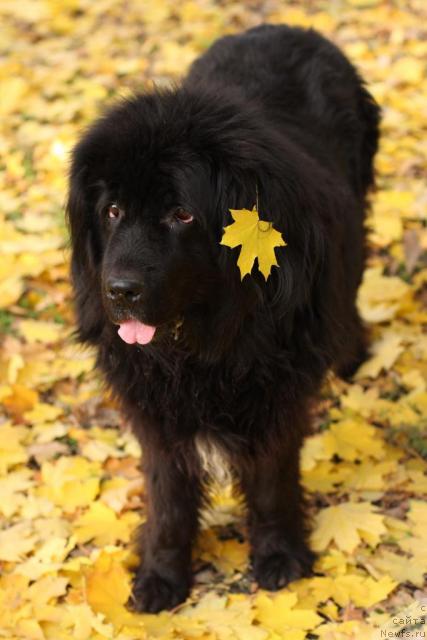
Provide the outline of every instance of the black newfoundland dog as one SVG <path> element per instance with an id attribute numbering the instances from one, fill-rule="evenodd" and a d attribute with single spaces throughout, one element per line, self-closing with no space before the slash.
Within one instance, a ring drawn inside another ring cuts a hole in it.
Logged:
<path id="1" fill-rule="evenodd" d="M 354 303 L 364 264 L 364 219 L 367 191 L 373 183 L 373 158 L 377 148 L 379 110 L 354 68 L 335 46 L 312 30 L 267 25 L 218 40 L 192 67 L 179 88 L 150 92 L 120 102 L 89 128 L 73 152 L 68 210 L 72 241 L 72 279 L 75 291 L 79 340 L 96 346 L 98 363 L 142 446 L 148 515 L 141 539 L 141 563 L 135 577 L 132 600 L 136 610 L 154 612 L 177 605 L 187 597 L 191 584 L 191 551 L 204 498 L 205 473 L 200 449 L 219 450 L 230 466 L 246 500 L 254 577 L 259 586 L 273 591 L 310 572 L 314 556 L 308 548 L 303 496 L 299 481 L 299 451 L 310 422 L 309 406 L 329 368 L 347 376 L 357 367 L 365 353 L 365 335 Z M 232 222 L 230 209 L 251 209 L 258 199 L 261 219 L 273 222 L 288 244 L 275 250 L 278 263 L 266 282 L 256 265 L 242 280 L 237 265 L 239 250 L 220 245 L 224 227 Z"/>

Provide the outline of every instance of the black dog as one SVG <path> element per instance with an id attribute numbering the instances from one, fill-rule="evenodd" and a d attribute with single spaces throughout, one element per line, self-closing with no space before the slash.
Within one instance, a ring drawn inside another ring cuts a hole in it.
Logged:
<path id="1" fill-rule="evenodd" d="M 302 493 L 299 482 L 299 450 L 309 427 L 309 405 L 329 367 L 346 376 L 359 364 L 365 352 L 365 335 L 354 303 L 364 264 L 364 216 L 367 190 L 373 183 L 373 157 L 377 149 L 379 110 L 354 68 L 335 46 L 314 32 L 283 26 L 263 26 L 217 41 L 193 66 L 179 88 L 136 96 L 114 107 L 88 130 L 74 150 L 68 210 L 72 240 L 72 270 L 80 340 L 97 346 L 98 367 L 103 371 L 141 443 L 146 482 L 148 518 L 141 541 L 142 560 L 134 581 L 133 599 L 136 609 L 154 612 L 177 605 L 187 597 L 191 584 L 191 548 L 203 499 L 204 474 L 198 445 L 218 448 L 227 459 L 246 498 L 254 575 L 260 587 L 274 590 L 310 572 L 314 556 L 307 546 Z M 236 262 L 240 251 L 220 245 L 224 227 L 232 222 L 229 209 L 252 208 L 258 198 L 261 218 L 273 222 L 288 244 L 275 250 L 278 264 L 266 282 L 256 267 L 242 281 Z"/>

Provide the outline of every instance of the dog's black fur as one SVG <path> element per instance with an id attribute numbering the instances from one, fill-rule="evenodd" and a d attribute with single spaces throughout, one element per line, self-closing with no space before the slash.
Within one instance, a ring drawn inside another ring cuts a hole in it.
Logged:
<path id="1" fill-rule="evenodd" d="M 313 31 L 267 25 L 217 41 L 193 66 L 180 87 L 140 95 L 119 103 L 89 129 L 73 152 L 68 210 L 72 241 L 72 278 L 75 290 L 79 339 L 97 346 L 98 362 L 142 445 L 146 484 L 148 519 L 141 541 L 142 560 L 134 582 L 133 598 L 136 609 L 150 611 L 173 607 L 185 599 L 191 586 L 191 550 L 203 497 L 203 474 L 195 439 L 216 444 L 230 461 L 247 502 L 254 577 L 260 586 L 272 590 L 310 572 L 313 556 L 308 546 L 299 476 L 299 450 L 309 426 L 309 405 L 329 367 L 346 376 L 359 364 L 365 352 L 365 336 L 354 302 L 364 266 L 364 217 L 367 191 L 373 183 L 373 158 L 377 148 L 379 110 L 354 68 L 336 47 Z M 252 208 L 258 193 L 261 218 L 271 220 L 289 245 L 275 250 L 279 264 L 266 283 L 256 267 L 242 282 L 236 262 L 239 250 L 220 246 L 223 227 L 232 222 L 229 209 Z M 145 346 L 126 345 L 118 336 L 115 324 L 131 316 L 158 328 L 152 342 Z M 111 276 L 135 280 L 143 288 L 129 303 L 107 296 Z M 178 218 L 179 206 L 195 218 L 189 225 Z M 111 203 L 117 203 L 118 218 L 106 217 Z"/>

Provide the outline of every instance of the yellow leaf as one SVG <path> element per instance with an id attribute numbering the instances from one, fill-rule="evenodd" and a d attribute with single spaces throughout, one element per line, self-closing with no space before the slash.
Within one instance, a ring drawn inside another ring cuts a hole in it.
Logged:
<path id="1" fill-rule="evenodd" d="M 241 245 L 241 249 L 237 264 L 240 270 L 241 278 L 250 273 L 256 259 L 258 259 L 258 268 L 266 280 L 270 274 L 272 266 L 278 266 L 275 254 L 274 247 L 287 246 L 280 232 L 274 229 L 271 222 L 260 220 L 255 205 L 252 211 L 246 209 L 238 210 L 230 210 L 234 222 L 224 228 L 224 234 L 220 244 L 233 248 Z"/>
<path id="2" fill-rule="evenodd" d="M 255 602 L 255 618 L 261 625 L 278 633 L 282 633 L 287 630 L 292 629 L 302 631 L 312 629 L 320 624 L 323 620 L 315 611 L 296 608 L 298 598 L 296 594 L 284 592 L 272 597 L 261 591 L 257 596 Z M 304 634 L 300 637 L 305 638 Z"/>
<path id="3" fill-rule="evenodd" d="M 343 622 L 332 622 L 324 624 L 316 630 L 316 633 L 321 640 L 373 640 L 374 629 L 371 625 L 359 620 L 350 620 Z M 352 0 L 353 3 L 359 3 L 365 0 Z"/>
<path id="4" fill-rule="evenodd" d="M 346 394 L 341 397 L 341 406 L 345 409 L 349 409 L 365 417 L 369 417 L 374 411 L 379 395 L 378 389 L 372 388 L 364 390 L 360 385 L 354 384 L 348 389 Z"/>
<path id="5" fill-rule="evenodd" d="M 356 606 L 366 608 L 370 607 L 384 600 L 397 584 L 390 576 L 386 575 L 377 580 L 370 577 L 366 577 L 355 574 L 344 575 L 337 577 L 334 581 L 334 590 L 333 599 L 341 606 L 345 606 L 351 602 Z"/>
<path id="6" fill-rule="evenodd" d="M 379 4 L 380 0 L 347 0 L 348 3 L 353 6 L 358 8 L 362 8 L 374 6 Z"/>
<path id="7" fill-rule="evenodd" d="M 130 594 L 130 576 L 125 570 L 121 562 L 115 554 L 109 554 L 104 552 L 100 555 L 95 563 L 86 573 L 87 587 L 87 600 L 93 610 L 97 613 L 101 613 L 105 615 L 107 621 L 112 622 L 115 626 L 119 628 L 126 624 L 132 625 L 138 622 L 138 617 L 130 613 L 125 606 Z"/>
<path id="8" fill-rule="evenodd" d="M 416 566 L 425 567 L 427 566 L 427 543 L 425 537 L 414 536 L 405 538 L 398 543 L 401 549 L 408 553 L 412 555 L 410 562 L 416 565 Z"/>
<path id="9" fill-rule="evenodd" d="M 32 487 L 34 483 L 31 479 L 31 472 L 27 469 L 22 469 L 9 473 L 9 475 L 0 479 L 0 511 L 6 518 L 10 518 L 15 512 L 19 510 L 25 500 L 23 493 L 31 487 Z"/>
<path id="10" fill-rule="evenodd" d="M 54 217 L 44 214 L 36 213 L 28 211 L 23 214 L 21 218 L 17 220 L 16 227 L 18 230 L 30 233 L 37 233 L 47 231 L 53 227 L 54 221 Z"/>
<path id="11" fill-rule="evenodd" d="M 322 555 L 317 561 L 316 566 L 321 573 L 326 573 L 335 577 L 341 575 L 345 575 L 348 571 L 350 558 L 342 552 L 334 548 L 330 548 L 327 553 Z M 318 594 L 318 599 L 321 600 L 325 599 L 322 594 Z M 310 587 L 312 581 L 310 581 Z"/>
<path id="12" fill-rule="evenodd" d="M 28 596 L 32 603 L 35 609 L 50 601 L 53 598 L 57 598 L 65 594 L 68 581 L 65 577 L 56 577 L 49 575 L 50 576 L 45 576 L 35 582 L 29 587 Z"/>
<path id="13" fill-rule="evenodd" d="M 86 512 L 75 521 L 76 532 L 75 533 L 78 542 L 84 543 L 92 539 L 98 546 L 112 545 L 119 541 L 129 542 L 130 532 L 129 526 L 125 521 L 118 518 L 115 512 L 106 505 L 98 501 L 94 501 Z"/>
<path id="14" fill-rule="evenodd" d="M 11 393 L 3 398 L 3 402 L 8 411 L 15 416 L 19 416 L 25 412 L 31 410 L 38 401 L 38 393 L 35 391 L 23 385 L 14 384 L 11 389 Z"/>
<path id="15" fill-rule="evenodd" d="M 369 564 L 375 568 L 382 574 L 389 574 L 396 582 L 404 583 L 408 581 L 421 588 L 424 586 L 424 581 L 425 565 L 417 563 L 405 556 L 392 553 L 386 550 L 382 550 L 380 556 L 377 555 L 369 559 Z"/>
<path id="16" fill-rule="evenodd" d="M 408 518 L 412 524 L 412 530 L 414 534 L 424 538 L 427 543 L 427 502 L 419 500 L 410 500 L 410 508 L 408 514 Z"/>
<path id="17" fill-rule="evenodd" d="M 320 461 L 312 468 L 303 472 L 303 482 L 305 487 L 310 491 L 318 491 L 328 493 L 336 490 L 337 485 L 341 484 L 348 474 L 348 470 L 342 465 L 338 465 L 333 462 L 327 461 Z"/>
<path id="18" fill-rule="evenodd" d="M 403 231 L 403 221 L 398 211 L 396 211 L 385 209 L 377 205 L 374 209 L 372 216 L 369 222 L 373 232 L 373 241 L 378 245 L 382 247 L 401 239 Z"/>
<path id="19" fill-rule="evenodd" d="M 43 463 L 41 472 L 42 476 L 42 484 L 39 490 L 40 495 L 47 497 L 55 503 L 63 508 L 65 512 L 72 512 L 78 507 L 88 506 L 95 498 L 99 492 L 100 476 L 100 468 L 98 464 L 93 462 L 89 462 L 83 458 L 78 456 L 72 457 L 63 457 L 54 462 L 47 461 Z"/>
<path id="20" fill-rule="evenodd" d="M 350 419 L 331 424 L 328 431 L 323 432 L 324 449 L 329 453 L 330 458 L 336 455 L 345 460 L 353 460 L 368 455 L 380 460 L 384 454 L 384 444 L 379 434 L 379 431 L 362 420 L 354 419 Z"/>
<path id="21" fill-rule="evenodd" d="M 27 618 L 19 621 L 14 629 L 14 637 L 24 638 L 27 640 L 45 640 L 45 636 L 43 631 L 38 621 L 33 619 L 32 620 Z"/>
<path id="22" fill-rule="evenodd" d="M 112 457 L 120 457 L 120 450 L 110 445 L 110 444 L 99 439 L 92 439 L 87 442 L 82 444 L 81 449 L 82 455 L 90 460 L 95 461 L 104 462 L 107 458 Z"/>
<path id="23" fill-rule="evenodd" d="M 240 542 L 234 539 L 224 540 L 220 540 L 211 529 L 202 531 L 198 542 L 198 546 L 201 557 L 205 560 L 214 564 L 218 570 L 227 574 L 231 574 L 235 571 L 244 571 L 248 563 L 249 551 L 248 544 Z"/>
<path id="24" fill-rule="evenodd" d="M 40 254 L 46 251 L 58 249 L 64 244 L 64 237 L 57 233 L 44 233 L 38 235 L 36 244 L 33 235 L 17 234 L 10 238 L 1 242 L 1 249 L 7 254 L 16 254 L 24 252 Z"/>
<path id="25" fill-rule="evenodd" d="M 131 492 L 140 493 L 142 486 L 142 478 L 136 478 L 130 481 L 123 477 L 119 476 L 103 482 L 100 500 L 117 513 L 123 509 L 129 499 L 128 497 Z"/>
<path id="26" fill-rule="evenodd" d="M 384 477 L 397 470 L 397 462 L 393 460 L 387 460 L 383 462 L 372 462 L 364 459 L 360 464 L 356 464 L 348 467 L 349 473 L 342 483 L 342 486 L 352 490 L 361 491 L 378 491 L 386 488 L 386 482 Z"/>
<path id="27" fill-rule="evenodd" d="M 6 422 L 0 425 L 0 474 L 3 474 L 12 466 L 26 461 L 28 456 L 26 449 L 22 446 L 22 442 L 27 434 L 27 429 L 23 427 L 13 426 L 10 423 Z"/>
<path id="28" fill-rule="evenodd" d="M 4 279 L 0 282 L 0 308 L 7 307 L 12 304 L 16 302 L 20 297 L 25 289 L 25 285 L 21 278 L 15 276 L 11 276 L 11 277 Z"/>
<path id="29" fill-rule="evenodd" d="M 323 434 L 316 434 L 305 439 L 301 453 L 301 469 L 303 472 L 310 471 L 315 468 L 317 462 L 321 460 L 329 460 L 331 456 L 325 447 L 324 436 Z"/>
<path id="30" fill-rule="evenodd" d="M 401 377 L 401 382 L 405 387 L 409 388 L 418 394 L 422 392 L 426 391 L 427 381 L 420 371 L 413 369 L 405 372 Z"/>
<path id="31" fill-rule="evenodd" d="M 389 370 L 400 356 L 404 349 L 402 336 L 393 332 L 392 330 L 387 330 L 380 339 L 373 343 L 370 350 L 372 354 L 371 358 L 361 365 L 354 377 L 357 380 L 365 377 L 376 378 L 380 374 L 382 370 Z"/>
<path id="32" fill-rule="evenodd" d="M 68 540 L 63 537 L 51 537 L 37 548 L 33 555 L 27 560 L 23 562 L 17 567 L 16 572 L 33 580 L 37 580 L 42 576 L 49 573 L 60 570 L 65 559 L 70 552 L 76 545 L 76 540 L 73 536 Z"/>
<path id="33" fill-rule="evenodd" d="M 28 553 L 33 550 L 37 542 L 37 538 L 34 534 L 31 525 L 26 522 L 21 522 L 0 532 L 0 561 L 14 562 L 18 562 Z"/>
<path id="34" fill-rule="evenodd" d="M 66 611 L 62 612 L 61 626 L 67 629 L 70 633 L 69 637 L 75 640 L 91 640 L 94 638 L 93 631 L 97 632 L 99 638 L 114 638 L 114 631 L 112 625 L 104 622 L 105 617 L 102 613 L 95 614 L 85 602 L 84 604 L 68 605 Z M 126 640 L 125 635 L 122 640 Z"/>
<path id="35" fill-rule="evenodd" d="M 29 88 L 28 83 L 22 77 L 11 77 L 6 80 L 2 78 L 2 88 L 0 100 L 0 115 L 2 118 L 19 109 L 19 105 L 27 93 Z"/>
<path id="36" fill-rule="evenodd" d="M 189 626 L 185 621 L 189 619 L 199 624 L 199 630 L 203 629 L 215 633 L 214 637 L 226 640 L 246 640 L 246 638 L 253 638 L 253 640 L 267 640 L 268 635 L 264 630 L 264 633 L 252 633 L 252 623 L 254 619 L 254 613 L 250 600 L 239 595 L 219 596 L 212 592 L 205 595 L 193 606 L 187 604 L 179 610 L 186 626 L 179 624 L 178 628 L 180 632 Z"/>
<path id="37" fill-rule="evenodd" d="M 182 75 L 186 67 L 190 65 L 196 57 L 197 53 L 192 44 L 187 44 L 183 45 L 171 40 L 164 40 L 161 45 L 161 54 L 154 65 L 155 73 L 157 74 L 172 75 Z"/>
<path id="38" fill-rule="evenodd" d="M 351 554 L 361 541 L 361 533 L 366 532 L 378 543 L 381 537 L 386 531 L 383 521 L 383 516 L 374 512 L 371 504 L 366 502 L 362 503 L 345 502 L 340 504 L 323 509 L 316 515 L 316 525 L 312 537 L 313 548 L 318 551 L 326 549 L 331 542 L 335 541 L 338 548 Z"/>
<path id="39" fill-rule="evenodd" d="M 62 409 L 53 405 L 41 402 L 37 402 L 31 410 L 27 411 L 23 414 L 26 421 L 35 424 L 47 422 L 52 421 L 59 417 L 63 413 Z"/>
<path id="40" fill-rule="evenodd" d="M 410 291 L 409 285 L 399 278 L 386 276 L 382 275 L 382 267 L 375 267 L 365 270 L 362 283 L 358 295 L 358 304 L 359 310 L 364 320 L 368 322 L 379 322 L 392 319 L 397 313 L 405 297 Z"/>
<path id="41" fill-rule="evenodd" d="M 38 320 L 33 320 L 32 319 L 20 321 L 19 330 L 28 343 L 40 342 L 48 344 L 59 340 L 64 333 L 64 327 L 57 323 Z"/>
<path id="42" fill-rule="evenodd" d="M 425 78 L 425 66 L 424 62 L 413 57 L 400 57 L 393 65 L 393 75 L 405 83 L 417 85 Z"/>

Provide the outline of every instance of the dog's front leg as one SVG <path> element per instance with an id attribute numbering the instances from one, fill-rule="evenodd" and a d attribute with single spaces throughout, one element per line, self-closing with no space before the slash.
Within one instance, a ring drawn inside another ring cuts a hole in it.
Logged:
<path id="1" fill-rule="evenodd" d="M 260 587 L 270 590 L 277 590 L 291 581 L 310 574 L 314 557 L 306 542 L 303 496 L 299 481 L 299 453 L 300 443 L 297 437 L 293 442 L 289 440 L 286 444 L 275 442 L 267 449 L 257 454 L 244 464 L 241 470 L 241 482 L 249 513 L 249 531 L 252 553 L 252 561 L 255 579 Z"/>
<path id="2" fill-rule="evenodd" d="M 191 545 L 197 530 L 198 514 L 201 498 L 201 487 L 198 461 L 190 445 L 173 451 L 165 451 L 151 442 L 143 444 L 143 463 L 147 504 L 147 520 L 141 531 L 141 563 L 136 572 L 130 604 L 133 609 L 142 612 L 157 612 L 163 609 L 170 609 L 187 599 L 191 584 Z"/>

